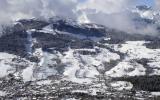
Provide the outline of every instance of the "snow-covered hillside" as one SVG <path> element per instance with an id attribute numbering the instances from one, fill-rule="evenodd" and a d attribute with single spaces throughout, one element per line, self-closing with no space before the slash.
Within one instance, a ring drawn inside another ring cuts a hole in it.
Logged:
<path id="1" fill-rule="evenodd" d="M 153 97 L 153 93 L 140 89 L 135 88 L 134 83 L 131 81 L 121 79 L 122 78 L 126 78 L 143 76 L 147 76 L 160 75 L 160 49 L 160 45 L 156 42 L 160 40 L 158 37 L 144 35 L 142 34 L 130 34 L 117 30 L 108 28 L 104 26 L 90 23 L 91 24 L 82 24 L 71 20 L 58 18 L 57 17 L 46 20 L 32 19 L 28 20 L 26 19 L 18 21 L 14 25 L 11 29 L 12 30 L 10 34 L 3 34 L 0 38 L 0 91 L 0 96 L 8 98 L 8 97 L 12 98 L 16 96 L 21 99 L 26 96 L 31 97 L 43 97 L 47 96 L 53 99 L 53 97 L 62 95 L 66 94 L 66 98 L 73 98 L 77 96 L 81 99 L 81 96 L 85 95 L 91 98 L 97 97 L 108 98 L 116 97 L 121 98 L 121 95 L 126 96 L 127 99 L 131 97 L 125 95 L 130 94 L 134 95 L 133 98 L 144 98 Z M 158 48 L 153 49 L 152 46 L 156 47 Z M 145 17 L 145 13 L 141 17 Z M 114 79 L 119 77 L 120 79 Z M 152 18 L 149 16 L 150 20 Z M 133 90 L 135 93 L 133 94 Z M 141 92 L 138 91 L 145 91 Z"/>

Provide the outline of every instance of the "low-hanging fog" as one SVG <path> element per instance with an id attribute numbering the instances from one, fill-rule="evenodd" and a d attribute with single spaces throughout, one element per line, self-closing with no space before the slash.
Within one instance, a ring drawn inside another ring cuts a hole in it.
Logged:
<path id="1" fill-rule="evenodd" d="M 130 33 L 153 34 L 158 34 L 158 33 L 154 25 L 148 25 L 144 27 L 141 27 L 137 29 L 137 25 L 138 24 L 133 21 L 134 16 L 129 12 L 128 13 L 128 9 L 134 8 L 137 4 L 138 0 L 88 0 L 0 0 L 0 8 L 1 6 L 0 13 L 0 25 L 8 24 L 20 19 L 29 18 L 49 18 L 53 16 L 61 16 L 65 17 L 72 18 L 79 21 L 80 22 L 87 22 L 96 23 L 104 25 L 108 27 L 115 28 Z M 160 2 L 159 0 L 155 0 L 155 5 L 153 5 L 153 9 L 159 10 L 160 6 Z"/>

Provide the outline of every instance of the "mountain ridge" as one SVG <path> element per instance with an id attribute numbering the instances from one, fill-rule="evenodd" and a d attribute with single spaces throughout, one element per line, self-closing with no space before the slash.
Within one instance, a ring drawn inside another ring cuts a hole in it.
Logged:
<path id="1" fill-rule="evenodd" d="M 132 99 L 142 98 L 148 99 L 149 96 L 154 97 L 152 93 L 155 89 L 147 89 L 153 91 L 145 91 L 141 82 L 139 82 L 140 85 L 135 84 L 134 81 L 143 79 L 143 76 L 149 77 L 149 76 L 160 75 L 159 69 L 160 49 L 160 41 L 159 37 L 143 34 L 133 34 L 115 29 L 109 28 L 105 26 L 92 23 L 81 24 L 70 19 L 63 19 L 56 17 L 48 20 L 30 19 L 25 19 L 17 21 L 14 25 L 15 26 L 4 29 L 3 34 L 0 38 L 0 65 L 2 65 L 0 68 L 0 82 L 2 86 L 0 86 L 0 96 L 1 96 L 7 99 L 16 97 L 22 99 L 27 97 L 34 98 L 43 98 L 46 96 L 49 98 L 59 99 L 67 98 L 74 98 L 77 96 L 80 100 L 84 96 L 91 100 L 95 98 L 99 100 L 109 98 L 122 98 L 121 95 L 125 98 Z M 145 79 L 148 83 L 152 82 L 152 78 L 149 78 L 149 80 Z M 140 92 L 144 90 L 144 94 Z M 160 89 L 157 87 L 156 91 Z M 160 86 L 154 84 L 158 87 Z"/>

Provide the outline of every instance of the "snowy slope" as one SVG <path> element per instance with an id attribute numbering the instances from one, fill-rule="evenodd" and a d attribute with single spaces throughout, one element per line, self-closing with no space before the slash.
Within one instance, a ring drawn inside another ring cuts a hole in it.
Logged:
<path id="1" fill-rule="evenodd" d="M 96 96 L 101 93 L 104 94 L 111 95 L 114 90 L 116 92 L 113 94 L 120 94 L 124 95 L 126 91 L 131 91 L 135 85 L 130 82 L 126 81 L 113 81 L 112 78 L 121 78 L 139 76 L 147 76 L 160 75 L 160 48 L 153 49 L 146 46 L 146 43 L 151 43 L 155 40 L 160 41 L 155 37 L 150 37 L 151 39 L 146 40 L 146 36 L 141 35 L 140 37 L 135 36 L 131 34 L 124 33 L 118 30 L 110 29 L 100 25 L 88 23 L 87 24 L 77 23 L 75 21 L 64 19 L 54 19 L 54 18 L 45 22 L 44 20 L 40 21 L 35 19 L 29 20 L 25 20 L 18 22 L 24 27 L 28 28 L 16 31 L 11 34 L 0 37 L 0 45 L 1 43 L 0 52 L 0 82 L 5 86 L 0 88 L 5 91 L 0 91 L 0 96 L 6 95 L 17 94 L 16 90 L 21 93 L 25 95 L 29 94 L 42 93 L 48 93 L 59 92 L 66 93 L 66 92 L 75 94 L 82 93 L 87 94 L 92 96 Z M 142 14 L 141 17 L 145 17 L 148 16 L 151 20 L 150 12 L 145 12 L 143 15 L 142 12 L 137 12 Z M 14 81 L 12 85 L 10 85 L 8 80 Z M 23 87 L 23 89 L 17 88 L 18 87 Z M 120 33 L 122 35 L 116 35 Z M 118 95 L 114 95 L 115 97 Z M 7 88 L 10 87 L 11 89 Z"/>

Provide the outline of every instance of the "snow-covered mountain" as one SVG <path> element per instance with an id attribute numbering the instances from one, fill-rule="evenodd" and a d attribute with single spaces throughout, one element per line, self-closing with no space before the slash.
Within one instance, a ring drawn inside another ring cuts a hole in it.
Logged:
<path id="1" fill-rule="evenodd" d="M 142 23 L 144 23 L 139 25 L 145 25 L 145 26 L 149 24 L 149 25 L 153 25 L 155 27 L 159 29 L 160 24 L 159 17 L 160 19 L 160 15 L 159 11 L 157 11 L 154 9 L 150 7 L 143 5 L 139 6 L 135 6 L 137 7 L 133 9 L 130 11 L 134 14 L 137 14 L 138 16 L 139 17 L 135 18 L 138 22 Z"/>
<path id="2" fill-rule="evenodd" d="M 71 19 L 67 19 L 58 17 L 54 17 L 47 20 L 35 19 L 23 19 L 16 22 L 10 27 L 5 27 L 2 35 L 0 39 L 0 96 L 9 99 L 19 98 L 20 99 L 37 98 L 60 99 L 90 99 L 88 100 L 98 99 L 102 100 L 111 99 L 115 100 L 122 99 L 132 99 L 155 98 L 160 90 L 159 86 L 160 64 L 160 38 L 156 36 L 152 36 L 143 34 L 132 34 L 114 29 L 109 28 L 102 25 L 91 23 L 85 24 L 79 23 Z M 157 19 L 152 17 L 158 16 L 158 14 L 153 13 L 150 8 L 140 6 L 131 13 L 140 15 L 137 18 L 138 22 L 143 21 L 148 24 L 151 24 L 150 21 L 158 28 Z"/>

